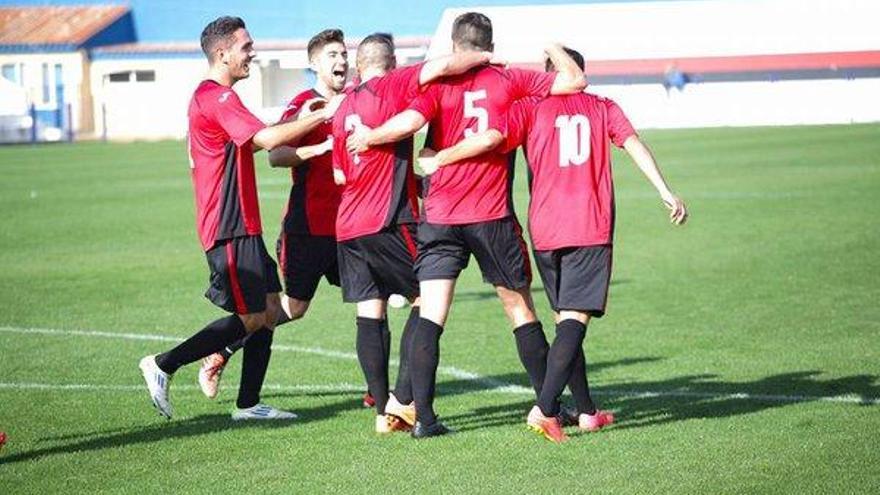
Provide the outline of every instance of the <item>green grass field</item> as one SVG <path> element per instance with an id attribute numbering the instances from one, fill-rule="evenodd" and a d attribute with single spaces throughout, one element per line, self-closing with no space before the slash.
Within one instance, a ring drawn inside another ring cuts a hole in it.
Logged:
<path id="1" fill-rule="evenodd" d="M 341 304 L 339 290 L 323 285 L 307 318 L 278 330 L 264 401 L 300 413 L 300 420 L 285 424 L 233 424 L 230 419 L 241 356 L 234 359 L 216 402 L 198 393 L 194 365 L 179 371 L 171 388 L 176 417 L 167 423 L 151 407 L 136 364 L 140 356 L 161 351 L 223 314 L 202 297 L 208 271 L 195 234 L 188 164 L 182 142 L 0 147 L 0 429 L 10 436 L 0 455 L 0 493 L 234 493 L 259 492 L 486 493 L 742 493 L 746 492 L 879 493 L 880 484 L 880 125 L 645 132 L 672 186 L 687 200 L 693 215 L 686 228 L 672 228 L 652 189 L 626 157 L 618 155 L 615 165 L 618 209 L 615 268 L 608 316 L 590 325 L 586 348 L 594 398 L 617 413 L 618 424 L 597 434 L 572 434 L 570 442 L 556 446 L 525 430 L 524 417 L 532 403 L 507 322 L 491 288 L 482 284 L 474 263 L 464 274 L 442 344 L 437 411 L 458 434 L 417 443 L 403 434 L 378 438 L 373 432 L 373 413 L 359 406 L 364 381 L 354 356 L 354 306 Z M 284 172 L 270 169 L 261 157 L 258 172 L 267 244 L 273 246 L 289 181 Z M 538 310 L 552 339 L 550 312 L 540 286 L 534 287 Z M 526 193 L 520 170 L 516 192 L 519 212 L 525 212 Z M 392 332 L 398 337 L 406 312 L 391 312 Z"/>

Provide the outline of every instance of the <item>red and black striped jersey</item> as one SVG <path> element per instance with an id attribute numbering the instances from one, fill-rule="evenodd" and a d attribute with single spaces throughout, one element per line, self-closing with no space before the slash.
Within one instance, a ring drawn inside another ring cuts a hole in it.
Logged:
<path id="1" fill-rule="evenodd" d="M 191 173 L 195 192 L 197 227 L 200 240 L 205 251 L 212 248 L 217 241 L 247 235 L 260 235 L 262 231 L 254 168 L 252 137 L 266 126 L 244 106 L 235 91 L 212 80 L 204 80 L 196 89 L 191 99 L 188 112 L 189 126 L 188 139 Z"/>

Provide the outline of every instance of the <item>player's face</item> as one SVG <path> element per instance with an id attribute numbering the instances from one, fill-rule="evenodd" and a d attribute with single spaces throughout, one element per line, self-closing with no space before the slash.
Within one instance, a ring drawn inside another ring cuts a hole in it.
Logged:
<path id="1" fill-rule="evenodd" d="M 325 45 L 313 56 L 310 64 L 319 79 L 328 87 L 338 92 L 344 88 L 347 79 L 348 67 L 347 51 L 345 45 L 337 42 L 333 42 Z"/>
<path id="2" fill-rule="evenodd" d="M 223 62 L 228 67 L 230 74 L 235 81 L 249 77 L 251 63 L 256 56 L 253 41 L 246 29 L 240 28 L 234 34 L 234 41 L 230 47 L 223 52 Z"/>

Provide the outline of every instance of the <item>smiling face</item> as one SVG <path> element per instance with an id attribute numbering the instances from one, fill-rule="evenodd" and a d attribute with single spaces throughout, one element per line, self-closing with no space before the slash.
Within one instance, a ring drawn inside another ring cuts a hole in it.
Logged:
<path id="1" fill-rule="evenodd" d="M 232 43 L 226 48 L 220 48 L 219 57 L 222 63 L 226 66 L 230 76 L 235 81 L 249 77 L 250 71 L 250 65 L 256 56 L 253 41 L 246 29 L 241 28 L 234 31 Z"/>
<path id="2" fill-rule="evenodd" d="M 310 66 L 315 72 L 319 81 L 329 88 L 336 92 L 341 92 L 345 85 L 347 79 L 348 69 L 348 54 L 345 44 L 333 41 L 324 45 L 313 54 L 310 61 Z"/>

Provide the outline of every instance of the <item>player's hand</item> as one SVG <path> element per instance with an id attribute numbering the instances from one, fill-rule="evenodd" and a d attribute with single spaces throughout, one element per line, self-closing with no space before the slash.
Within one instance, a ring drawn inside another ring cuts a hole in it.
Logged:
<path id="1" fill-rule="evenodd" d="M 342 170 L 333 167 L 333 177 L 335 185 L 341 186 L 346 184 L 346 177 Z"/>
<path id="2" fill-rule="evenodd" d="M 317 97 L 308 100 L 303 104 L 299 112 L 295 116 L 296 119 L 299 119 L 307 117 L 325 108 L 328 102 L 325 98 L 321 97 Z"/>
<path id="3" fill-rule="evenodd" d="M 346 96 L 345 94 L 339 94 L 329 99 L 325 107 L 323 108 L 325 120 L 331 120 Z"/>
<path id="4" fill-rule="evenodd" d="M 316 157 L 332 151 L 333 147 L 334 140 L 333 136 L 328 136 L 324 142 L 320 143 L 318 148 L 316 150 Z"/>
<path id="5" fill-rule="evenodd" d="M 426 147 L 420 150 L 417 162 L 418 165 L 425 175 L 430 175 L 437 171 L 439 167 L 439 161 L 436 156 L 438 154 L 435 150 Z"/>
<path id="6" fill-rule="evenodd" d="M 507 67 L 509 63 L 506 59 L 494 53 L 490 53 L 489 62 L 490 65 L 495 65 L 503 67 Z"/>
<path id="7" fill-rule="evenodd" d="M 663 201 L 665 205 L 670 211 L 670 222 L 675 225 L 682 225 L 687 221 L 688 213 L 685 203 L 680 198 L 675 195 L 670 193 L 670 194 L 664 196 Z"/>
<path id="8" fill-rule="evenodd" d="M 369 149 L 368 140 L 368 135 L 371 128 L 364 125 L 356 126 L 352 134 L 347 138 L 346 145 L 347 150 L 352 154 L 363 153 Z"/>

